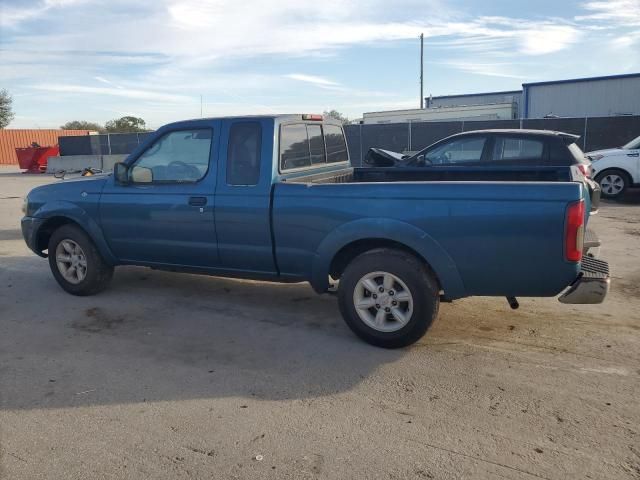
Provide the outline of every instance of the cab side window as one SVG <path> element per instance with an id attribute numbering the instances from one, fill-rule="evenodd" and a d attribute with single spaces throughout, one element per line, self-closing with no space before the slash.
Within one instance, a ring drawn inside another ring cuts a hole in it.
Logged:
<path id="1" fill-rule="evenodd" d="M 190 183 L 199 181 L 205 176 L 208 170 L 212 141 L 212 129 L 190 129 L 168 132 L 158 139 L 141 155 L 131 169 L 131 180 L 135 183 Z"/>
<path id="2" fill-rule="evenodd" d="M 260 123 L 256 122 L 239 122 L 233 124 L 230 129 L 227 156 L 227 167 L 226 176 L 227 184 L 232 185 L 243 185 L 248 186 L 257 185 L 259 179 L 260 173 L 262 129 Z"/>

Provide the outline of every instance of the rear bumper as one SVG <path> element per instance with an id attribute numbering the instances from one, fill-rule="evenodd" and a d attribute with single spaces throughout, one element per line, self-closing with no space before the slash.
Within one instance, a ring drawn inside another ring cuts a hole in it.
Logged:
<path id="1" fill-rule="evenodd" d="M 566 304 L 598 304 L 603 303 L 610 289 L 610 281 L 609 266 L 607 262 L 589 257 L 584 257 L 582 261 L 580 274 L 571 286 L 559 297 L 559 301 Z"/>
<path id="2" fill-rule="evenodd" d="M 23 237 L 27 245 L 33 252 L 42 257 L 46 256 L 40 251 L 38 251 L 37 244 L 37 234 L 40 227 L 44 221 L 44 219 L 37 218 L 33 217 L 23 217 L 21 221 L 21 226 Z"/>

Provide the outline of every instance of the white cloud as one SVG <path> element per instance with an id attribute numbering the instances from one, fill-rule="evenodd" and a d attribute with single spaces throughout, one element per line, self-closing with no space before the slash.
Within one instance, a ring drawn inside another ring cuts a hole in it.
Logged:
<path id="1" fill-rule="evenodd" d="M 583 8 L 591 13 L 587 15 L 577 16 L 575 20 L 582 21 L 592 21 L 607 22 L 611 27 L 618 26 L 640 26 L 640 0 L 608 0 L 606 1 L 590 1 L 584 4 Z"/>
<path id="2" fill-rule="evenodd" d="M 222 0 L 138 0 L 134 15 L 122 15 L 128 5 L 116 1 L 92 5 L 92 16 L 83 15 L 83 23 L 73 22 L 73 30 L 64 26 L 74 17 L 76 8 L 68 9 L 69 18 L 62 18 L 59 27 L 64 29 L 64 35 L 47 35 L 49 42 L 41 42 L 38 34 L 33 34 L 30 45 L 45 45 L 45 50 L 68 50 L 72 49 L 147 54 L 161 51 L 168 56 L 203 64 L 230 57 L 282 54 L 291 56 L 326 52 L 338 48 L 366 43 L 416 39 L 423 32 L 427 39 L 439 37 L 449 41 L 467 42 L 493 50 L 497 45 L 529 55 L 540 55 L 568 48 L 581 34 L 575 27 L 552 20 L 532 21 L 501 17 L 483 17 L 453 22 L 454 16 L 437 0 L 398 0 L 391 11 L 383 0 L 362 0 L 358 2 L 344 2 L 337 0 L 281 0 L 277 2 Z M 37 12 L 40 16 L 53 6 L 16 11 L 10 22 L 14 24 L 31 19 Z M 66 5 L 84 0 L 56 0 L 56 5 Z M 418 13 L 409 16 L 406 12 Z"/>
<path id="3" fill-rule="evenodd" d="M 425 33 L 428 61 L 454 68 L 460 73 L 442 88 L 465 89 L 464 81 L 487 85 L 543 75 L 589 66 L 568 67 L 567 59 L 585 56 L 576 45 L 581 42 L 612 51 L 607 42 L 616 47 L 620 57 L 629 59 L 628 69 L 638 64 L 628 52 L 638 43 L 637 28 L 640 0 L 585 1 L 585 14 L 571 22 L 553 17 L 531 19 L 494 16 L 471 17 L 466 11 L 453 11 L 446 0 L 395 0 L 392 6 L 387 0 L 279 0 L 273 3 L 262 0 L 113 0 L 35 0 L 30 3 L 11 0 L 13 7 L 3 5 L 2 17 L 4 50 L 0 50 L 0 81 L 20 93 L 34 92 L 41 102 L 48 92 L 57 93 L 51 101 L 83 96 L 77 103 L 78 110 L 94 107 L 83 99 L 91 94 L 102 107 L 121 111 L 144 104 L 153 114 L 177 114 L 190 111 L 203 93 L 208 114 L 260 111 L 312 110 L 307 89 L 318 88 L 320 107 L 329 102 L 339 109 L 343 105 L 370 105 L 373 111 L 383 105 L 400 105 L 415 87 L 415 63 L 400 65 L 397 73 L 381 70 L 390 59 L 381 57 L 379 66 L 374 58 L 360 73 L 342 61 L 348 48 L 362 47 L 383 49 L 397 41 L 408 49 L 417 49 L 417 37 Z M 616 37 L 606 37 L 613 25 L 626 26 Z M 436 74 L 427 76 L 427 88 Z M 610 64 L 621 65 L 612 55 Z"/>
<path id="4" fill-rule="evenodd" d="M 93 87 L 80 85 L 66 84 L 46 84 L 41 84 L 31 85 L 33 89 L 57 93 L 77 94 L 104 95 L 123 97 L 141 100 L 179 103 L 187 101 L 193 101 L 194 99 L 187 96 L 161 92 L 157 92 L 146 90 L 141 90 L 121 88 Z"/>
<path id="5" fill-rule="evenodd" d="M 288 74 L 283 77 L 303 82 L 312 84 L 318 86 L 331 87 L 340 86 L 337 82 L 318 76 L 303 74 L 294 74 Z"/>
<path id="6" fill-rule="evenodd" d="M 42 0 L 34 5 L 27 7 L 16 7 L 7 5 L 3 5 L 0 17 L 0 26 L 5 27 L 13 27 L 27 20 L 43 16 L 53 9 L 62 8 L 85 3 L 90 0 Z"/>
<path id="7" fill-rule="evenodd" d="M 524 79 L 525 77 L 514 72 L 512 63 L 477 63 L 471 60 L 466 60 L 464 61 L 458 61 L 444 62 L 443 64 L 469 73 L 486 76 L 516 79 Z"/>

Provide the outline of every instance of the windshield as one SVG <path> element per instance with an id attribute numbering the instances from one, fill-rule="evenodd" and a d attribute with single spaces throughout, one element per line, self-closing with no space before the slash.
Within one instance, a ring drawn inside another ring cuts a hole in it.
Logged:
<path id="1" fill-rule="evenodd" d="M 631 150 L 636 149 L 640 149 L 640 136 L 639 136 L 621 148 Z"/>

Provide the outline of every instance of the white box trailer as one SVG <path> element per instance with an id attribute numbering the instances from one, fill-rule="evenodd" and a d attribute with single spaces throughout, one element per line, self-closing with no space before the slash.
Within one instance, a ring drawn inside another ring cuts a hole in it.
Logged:
<path id="1" fill-rule="evenodd" d="M 407 123 L 411 122 L 440 121 L 461 121 L 484 120 L 509 120 L 517 118 L 517 106 L 514 102 L 482 105 L 457 106 L 423 109 L 415 109 L 363 113 L 363 124 Z"/>

